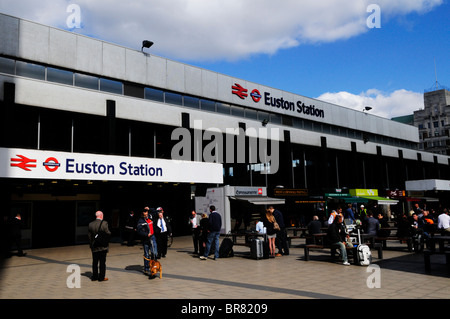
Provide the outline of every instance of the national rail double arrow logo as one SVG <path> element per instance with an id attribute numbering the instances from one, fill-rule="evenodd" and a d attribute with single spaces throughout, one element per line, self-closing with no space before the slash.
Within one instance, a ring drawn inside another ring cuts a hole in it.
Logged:
<path id="1" fill-rule="evenodd" d="M 240 85 L 237 83 L 236 82 L 234 86 L 232 86 L 232 94 L 234 94 L 240 97 L 241 99 L 245 99 L 248 95 L 248 90 L 244 88 Z"/>
<path id="2" fill-rule="evenodd" d="M 22 155 L 18 155 L 17 153 L 18 158 L 11 158 L 11 162 L 10 166 L 13 167 L 18 167 L 22 169 L 27 171 L 31 171 L 30 167 L 31 168 L 36 168 L 36 164 L 37 160 L 35 159 L 30 159 Z"/>

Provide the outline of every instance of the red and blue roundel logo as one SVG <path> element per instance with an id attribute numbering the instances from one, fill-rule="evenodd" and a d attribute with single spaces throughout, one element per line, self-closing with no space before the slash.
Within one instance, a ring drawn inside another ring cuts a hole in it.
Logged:
<path id="1" fill-rule="evenodd" d="M 260 92 L 256 89 L 254 89 L 250 94 L 251 98 L 252 96 L 253 101 L 257 103 L 258 102 L 259 102 L 262 96 L 261 96 Z"/>
<path id="2" fill-rule="evenodd" d="M 60 166 L 60 164 L 57 159 L 53 157 L 49 157 L 43 164 L 46 169 L 50 172 L 55 172 Z"/>

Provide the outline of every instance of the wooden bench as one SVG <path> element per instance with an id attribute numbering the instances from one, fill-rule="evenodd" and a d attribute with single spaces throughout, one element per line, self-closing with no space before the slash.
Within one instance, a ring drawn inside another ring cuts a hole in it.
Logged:
<path id="1" fill-rule="evenodd" d="M 313 249 L 330 249 L 331 251 L 331 255 L 334 256 L 334 251 L 340 247 L 338 245 L 334 245 L 312 244 L 307 244 L 305 245 L 304 246 L 304 251 L 305 261 L 309 261 L 310 259 L 310 250 Z M 374 244 L 372 248 L 376 249 L 378 252 L 378 259 L 383 259 L 383 255 L 382 246 L 381 244 Z M 358 247 L 346 247 L 347 252 L 348 251 L 352 251 L 353 258 L 355 263 L 356 263 L 356 252 L 357 254 L 356 248 Z"/>
<path id="2" fill-rule="evenodd" d="M 440 251 L 424 250 L 424 261 L 425 269 L 427 272 L 431 271 L 431 255 L 440 254 L 445 254 L 447 268 L 450 270 L 450 250 Z"/>
<path id="3" fill-rule="evenodd" d="M 386 242 L 389 241 L 406 241 L 408 249 L 409 252 L 413 251 L 413 242 L 412 237 L 402 237 L 390 236 L 388 237 L 375 237 L 374 240 L 377 241 L 381 241 L 382 243 L 382 247 L 383 249 L 387 248 L 387 246 Z"/>

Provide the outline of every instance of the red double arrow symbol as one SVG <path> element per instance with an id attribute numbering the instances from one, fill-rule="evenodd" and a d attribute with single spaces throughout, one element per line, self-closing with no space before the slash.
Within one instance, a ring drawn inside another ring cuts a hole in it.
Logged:
<path id="1" fill-rule="evenodd" d="M 30 159 L 22 155 L 16 155 L 20 158 L 11 158 L 11 162 L 18 162 L 16 163 L 11 163 L 10 166 L 13 167 L 18 167 L 22 169 L 28 171 L 32 171 L 28 168 L 35 168 L 37 160 L 35 159 Z"/>
<path id="2" fill-rule="evenodd" d="M 234 84 L 236 85 L 232 86 L 232 93 L 237 95 L 242 99 L 243 99 L 248 96 L 247 91 L 248 93 L 248 90 L 244 88 L 240 85 L 236 83 Z"/>

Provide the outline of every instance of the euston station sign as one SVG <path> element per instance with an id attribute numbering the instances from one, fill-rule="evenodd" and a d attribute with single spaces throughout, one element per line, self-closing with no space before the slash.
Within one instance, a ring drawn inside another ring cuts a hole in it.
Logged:
<path id="1" fill-rule="evenodd" d="M 0 177 L 9 178 L 65 179 L 84 180 L 101 180 L 163 182 L 223 183 L 223 169 L 222 164 L 147 158 L 102 155 L 45 151 L 22 149 L 16 149 L 0 148 Z"/>
<path id="2" fill-rule="evenodd" d="M 299 100 L 295 102 L 289 101 L 282 98 L 284 97 L 273 97 L 269 92 L 265 92 L 262 95 L 257 89 L 253 89 L 249 95 L 248 90 L 236 82 L 232 87 L 232 94 L 237 95 L 240 99 L 244 100 L 250 95 L 252 99 L 255 103 L 259 103 L 262 98 L 264 105 L 272 107 L 277 109 L 295 112 L 295 113 L 307 115 L 312 117 L 321 118 L 325 118 L 325 113 L 323 109 L 318 108 L 314 105 L 306 105 L 303 101 Z"/>

